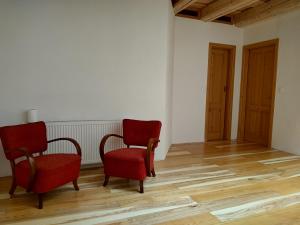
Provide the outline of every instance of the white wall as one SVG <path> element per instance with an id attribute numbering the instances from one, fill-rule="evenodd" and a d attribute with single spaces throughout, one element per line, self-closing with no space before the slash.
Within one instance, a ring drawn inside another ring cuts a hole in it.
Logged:
<path id="1" fill-rule="evenodd" d="M 172 143 L 172 89 L 173 71 L 173 67 L 174 47 L 174 26 L 175 18 L 174 13 L 173 6 L 171 1 L 169 1 L 169 8 L 167 22 L 168 20 L 168 28 L 170 28 L 166 31 L 168 32 L 168 36 L 167 43 L 168 47 L 167 64 L 168 62 L 167 69 L 167 74 L 166 81 L 167 85 L 166 92 L 166 103 L 167 101 L 166 110 L 166 116 L 167 114 L 166 123 L 168 133 L 166 134 L 167 136 L 167 143 Z M 165 152 L 167 155 L 167 151 Z"/>
<path id="2" fill-rule="evenodd" d="M 277 78 L 277 84 L 275 100 L 275 109 L 273 127 L 273 139 L 272 143 L 273 147 L 283 150 L 291 152 L 296 154 L 300 154 L 300 104 L 299 98 L 300 94 L 300 72 L 299 68 L 300 58 L 300 11 L 296 11 L 291 13 L 280 16 L 248 27 L 244 30 L 244 43 L 248 44 L 272 39 L 279 38 L 279 48 Z"/>
<path id="3" fill-rule="evenodd" d="M 200 21 L 176 17 L 175 22 L 174 68 L 173 81 L 173 116 L 172 143 L 193 142 L 199 142 L 204 141 L 205 113 L 208 58 L 208 48 L 209 42 L 237 45 L 235 72 L 234 90 L 232 128 L 232 138 L 236 138 L 237 132 L 239 94 L 241 63 L 241 47 L 243 39 L 243 33 L 241 29 L 229 25 L 214 23 L 207 23 Z"/>
<path id="4" fill-rule="evenodd" d="M 163 123 L 160 147 L 157 152 L 157 159 L 164 158 L 170 144 L 171 135 L 169 117 L 170 119 L 169 100 L 171 91 L 170 80 L 172 73 L 172 24 L 173 16 L 169 0 L 101 0 L 53 0 L 49 1 L 31 0 L 18 1 L 14 0 L 1 0 L 0 6 L 0 126 L 10 124 L 21 123 L 25 121 L 24 111 L 36 107 L 40 113 L 40 119 L 47 121 L 60 120 L 100 120 L 121 119 L 125 117 L 141 119 L 160 119 Z M 0 176 L 8 174 L 10 170 L 1 150 L 0 159 Z"/>

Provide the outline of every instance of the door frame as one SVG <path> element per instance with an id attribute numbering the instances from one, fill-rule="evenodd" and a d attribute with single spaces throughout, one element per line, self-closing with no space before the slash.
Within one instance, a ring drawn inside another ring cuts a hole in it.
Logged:
<path id="1" fill-rule="evenodd" d="M 249 56 L 250 50 L 257 48 L 270 46 L 274 46 L 275 48 L 274 72 L 273 77 L 274 77 L 272 85 L 272 91 L 270 115 L 269 132 L 268 143 L 267 147 L 271 147 L 272 141 L 273 118 L 274 114 L 275 93 L 276 89 L 277 70 L 278 52 L 279 39 L 271 39 L 273 40 L 269 40 L 261 42 L 251 44 L 243 46 L 243 51 L 242 72 L 240 90 L 240 104 L 239 109 L 238 132 L 238 138 L 236 138 L 240 141 L 244 141 L 245 133 L 245 116 L 246 110 L 247 92 L 248 70 Z"/>
<path id="2" fill-rule="evenodd" d="M 225 105 L 225 111 L 224 120 L 226 124 L 226 126 L 224 126 L 224 136 L 223 140 L 231 140 L 231 136 L 232 116 L 233 94 L 234 85 L 235 65 L 236 47 L 235 45 L 231 45 L 216 43 L 211 43 L 210 41 L 209 45 L 208 54 L 208 64 L 207 79 L 206 102 L 205 123 L 205 142 L 209 141 L 208 140 L 207 136 L 208 132 L 208 116 L 209 112 L 208 109 L 209 91 L 210 85 L 209 87 L 210 82 L 211 64 L 212 49 L 215 48 L 220 48 L 224 49 L 229 50 L 230 55 L 229 60 L 229 70 L 228 74 L 229 76 L 227 79 L 227 93 Z"/>

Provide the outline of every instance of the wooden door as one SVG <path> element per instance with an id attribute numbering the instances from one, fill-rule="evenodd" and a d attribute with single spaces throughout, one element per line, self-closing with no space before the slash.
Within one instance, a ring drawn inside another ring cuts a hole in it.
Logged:
<path id="1" fill-rule="evenodd" d="M 209 58 L 207 88 L 206 113 L 206 120 L 205 137 L 206 141 L 230 139 L 231 129 L 231 112 L 232 100 L 233 78 L 233 74 L 235 51 L 235 46 L 226 45 L 218 44 L 210 44 L 209 53 Z"/>
<path id="2" fill-rule="evenodd" d="M 264 42 L 244 47 L 244 57 L 243 74 L 242 83 L 243 91 L 241 88 L 241 98 L 243 106 L 242 116 L 243 120 L 239 130 L 239 137 L 246 141 L 258 143 L 267 146 L 271 145 L 272 128 L 274 105 L 274 98 L 276 78 L 277 47 L 279 41 L 275 40 L 274 41 Z"/>

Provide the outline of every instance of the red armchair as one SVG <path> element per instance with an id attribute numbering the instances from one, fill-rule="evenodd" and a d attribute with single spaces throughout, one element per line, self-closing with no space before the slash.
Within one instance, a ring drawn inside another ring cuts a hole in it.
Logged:
<path id="1" fill-rule="evenodd" d="M 16 187 L 20 186 L 24 188 L 29 192 L 35 192 L 38 196 L 38 207 L 39 209 L 43 208 L 43 194 L 69 182 L 73 182 L 75 190 L 79 190 L 77 179 L 79 176 L 81 160 L 81 149 L 79 144 L 74 139 L 68 138 L 60 138 L 48 141 L 47 142 L 46 127 L 44 122 L 32 123 L 12 126 L 8 126 L 0 128 L 0 136 L 6 158 L 10 161 L 13 179 L 9 194 L 13 197 Z M 56 154 L 42 155 L 47 149 L 49 143 L 62 140 L 65 141 L 70 141 L 75 147 L 77 151 L 77 154 Z M 15 160 L 23 156 L 27 159 L 17 162 Z M 39 155 L 34 156 L 35 152 Z"/>
<path id="2" fill-rule="evenodd" d="M 103 186 L 107 186 L 110 176 L 119 177 L 130 179 L 139 180 L 140 184 L 140 193 L 144 193 L 143 181 L 148 176 L 155 176 L 154 163 L 154 151 L 158 144 L 161 127 L 161 121 L 144 121 L 125 119 L 123 121 L 123 136 L 112 134 L 107 135 L 102 138 L 99 149 L 102 162 L 104 166 L 105 179 Z M 127 148 L 118 149 L 105 153 L 104 149 L 106 141 L 111 137 L 115 137 L 122 138 L 125 145 L 127 145 Z"/>

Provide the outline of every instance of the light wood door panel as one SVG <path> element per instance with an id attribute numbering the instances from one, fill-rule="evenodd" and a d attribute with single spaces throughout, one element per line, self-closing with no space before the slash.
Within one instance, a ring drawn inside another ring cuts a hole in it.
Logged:
<path id="1" fill-rule="evenodd" d="M 240 112 L 240 124 L 239 134 L 244 140 L 265 145 L 270 145 L 272 130 L 273 115 L 276 72 L 277 50 L 277 41 L 273 42 L 266 42 L 256 45 L 252 45 L 245 49 L 246 53 L 244 53 L 244 72 L 241 85 L 245 90 L 241 88 L 241 106 L 240 111 L 244 109 L 244 115 L 241 115 L 241 111 Z M 244 97 L 242 94 L 244 92 Z"/>
<path id="2" fill-rule="evenodd" d="M 208 118 L 208 131 L 207 138 L 210 140 L 222 140 L 224 132 L 224 124 L 225 104 L 226 94 L 225 90 L 226 86 L 226 81 L 228 70 L 228 59 L 229 55 L 228 50 L 212 48 L 211 63 L 210 83 L 211 87 L 209 91 L 208 110 L 209 113 Z"/>
<path id="3" fill-rule="evenodd" d="M 232 49 L 228 48 L 228 46 L 220 45 L 214 45 L 210 47 L 208 73 L 207 93 L 206 110 L 206 141 L 219 140 L 223 140 L 226 135 L 226 130 L 231 129 L 225 121 L 228 120 L 227 116 L 231 116 L 231 112 L 229 112 L 227 105 L 227 101 L 230 102 L 230 98 L 227 97 L 230 95 L 229 90 L 231 79 L 231 75 L 232 63 L 234 63 L 234 59 L 232 62 Z"/>

